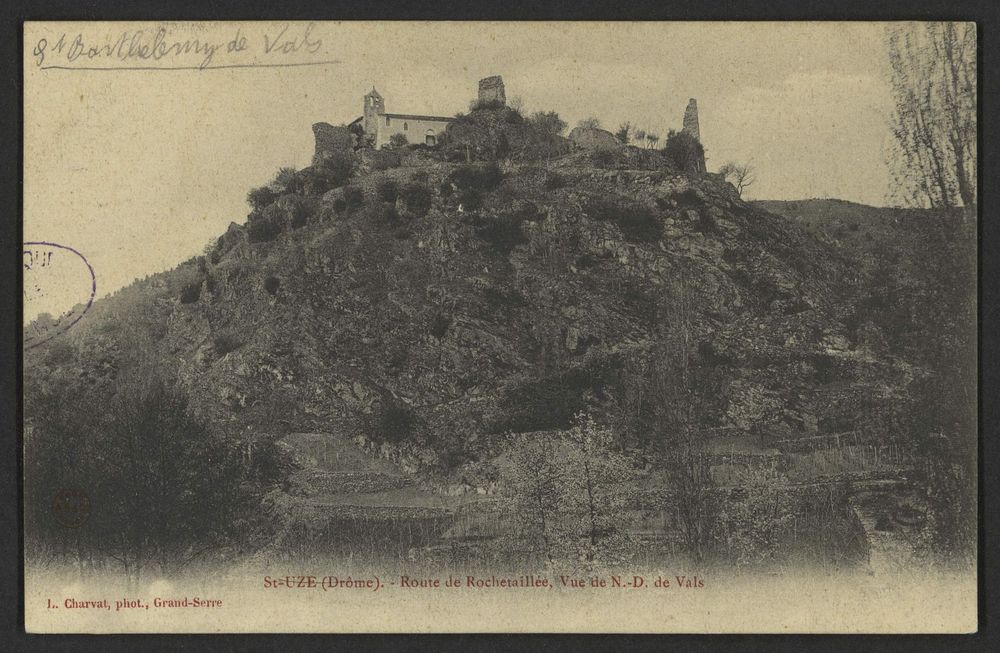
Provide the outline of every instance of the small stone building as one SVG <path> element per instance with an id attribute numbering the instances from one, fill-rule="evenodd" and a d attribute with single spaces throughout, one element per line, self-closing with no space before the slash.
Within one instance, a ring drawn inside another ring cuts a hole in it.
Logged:
<path id="1" fill-rule="evenodd" d="M 371 91 L 364 96 L 364 114 L 352 122 L 349 126 L 360 125 L 370 145 L 377 149 L 388 143 L 394 134 L 403 134 L 410 144 L 436 145 L 439 137 L 454 118 L 448 117 L 413 114 L 391 113 L 386 112 L 384 99 L 373 86 Z"/>
<path id="2" fill-rule="evenodd" d="M 393 135 L 400 134 L 405 135 L 409 144 L 437 145 L 439 139 L 453 120 L 453 117 L 397 113 L 387 113 L 385 105 L 385 100 L 374 87 L 364 98 L 363 115 L 352 122 L 347 126 L 362 131 L 369 145 L 377 149 L 390 142 Z M 478 104 L 506 104 L 504 85 L 501 76 L 490 76 L 479 81 L 478 90 Z"/>

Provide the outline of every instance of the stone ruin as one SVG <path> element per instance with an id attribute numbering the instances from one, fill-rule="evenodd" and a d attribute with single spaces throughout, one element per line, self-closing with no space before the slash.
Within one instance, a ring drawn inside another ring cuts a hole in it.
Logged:
<path id="1" fill-rule="evenodd" d="M 319 166 L 339 156 L 350 156 L 357 144 L 357 139 L 347 126 L 334 126 L 324 122 L 313 124 L 313 129 L 315 140 L 315 147 L 312 165 Z"/>
<path id="2" fill-rule="evenodd" d="M 506 101 L 504 84 L 501 76 L 497 75 L 484 78 L 479 81 L 478 90 L 478 105 L 484 105 L 495 104 L 506 105 Z"/>
<path id="3" fill-rule="evenodd" d="M 700 142 L 700 133 L 698 115 L 697 102 L 695 98 L 690 98 L 684 114 L 682 131 Z"/>
<path id="4" fill-rule="evenodd" d="M 700 144 L 700 130 L 697 105 L 696 99 L 690 98 L 683 117 L 683 123 L 682 132 L 693 138 L 698 144 L 691 144 L 691 150 L 688 154 L 688 162 L 685 170 L 690 173 L 703 173 L 707 171 L 706 163 L 703 149 Z"/>

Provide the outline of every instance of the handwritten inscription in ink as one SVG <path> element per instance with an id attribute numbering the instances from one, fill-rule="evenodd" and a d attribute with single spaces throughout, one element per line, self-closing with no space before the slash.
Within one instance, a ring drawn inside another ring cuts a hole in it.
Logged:
<path id="1" fill-rule="evenodd" d="M 228 38 L 191 37 L 160 27 L 155 30 L 126 30 L 98 39 L 83 33 L 62 33 L 52 39 L 41 37 L 34 43 L 32 54 L 38 67 L 45 69 L 164 69 L 169 70 L 186 69 L 199 70 L 215 68 L 250 67 L 281 65 L 308 65 L 337 62 L 331 61 L 289 61 L 283 57 L 299 54 L 314 55 L 322 51 L 323 41 L 318 34 L 314 23 L 303 25 L 285 25 L 266 28 L 261 34 L 248 35 L 240 27 Z"/>

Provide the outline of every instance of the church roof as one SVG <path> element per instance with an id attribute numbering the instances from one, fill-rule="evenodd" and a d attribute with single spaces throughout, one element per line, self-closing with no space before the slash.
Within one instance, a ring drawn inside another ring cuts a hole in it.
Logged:
<path id="1" fill-rule="evenodd" d="M 391 118 L 417 120 L 437 121 L 450 122 L 454 120 L 454 117 L 431 116 L 427 115 L 409 114 L 385 113 L 380 115 Z"/>

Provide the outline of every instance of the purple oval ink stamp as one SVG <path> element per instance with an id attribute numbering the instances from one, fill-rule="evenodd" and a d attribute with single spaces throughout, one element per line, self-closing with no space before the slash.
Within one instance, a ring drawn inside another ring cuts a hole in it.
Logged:
<path id="1" fill-rule="evenodd" d="M 96 295 L 96 277 L 92 266 L 80 252 L 68 246 L 47 242 L 24 242 L 23 247 L 23 306 L 25 318 L 30 320 L 24 330 L 24 349 L 31 349 L 65 332 L 82 319 L 93 303 Z"/>

